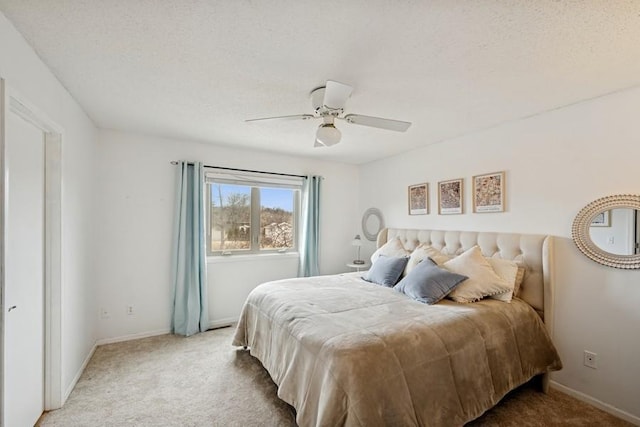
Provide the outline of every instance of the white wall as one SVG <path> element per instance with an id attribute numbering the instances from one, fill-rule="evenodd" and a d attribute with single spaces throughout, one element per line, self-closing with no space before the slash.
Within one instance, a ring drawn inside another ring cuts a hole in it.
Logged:
<path id="1" fill-rule="evenodd" d="M 0 77 L 4 78 L 8 85 L 58 124 L 64 128 L 62 139 L 63 150 L 62 169 L 62 315 L 62 379 L 65 390 L 72 384 L 95 342 L 96 315 L 94 305 L 95 297 L 91 274 L 91 255 L 89 244 L 91 240 L 93 160 L 95 143 L 95 129 L 91 121 L 75 101 L 58 81 L 7 19 L 0 12 Z"/>
<path id="2" fill-rule="evenodd" d="M 97 256 L 96 277 L 99 304 L 109 312 L 109 318 L 99 321 L 99 337 L 104 342 L 126 336 L 165 332 L 169 329 L 172 297 L 170 278 L 176 168 L 168 162 L 175 160 L 198 160 L 210 165 L 272 171 L 296 174 L 314 174 L 323 176 L 321 202 L 320 268 L 322 275 L 347 271 L 345 264 L 353 258 L 353 247 L 349 244 L 357 232 L 360 214 L 357 209 L 358 170 L 355 166 L 191 142 L 165 139 L 113 131 L 99 131 L 96 176 L 96 235 L 94 252 Z M 236 318 L 249 291 L 263 281 L 296 276 L 298 260 L 287 256 L 253 259 L 247 261 L 233 258 L 209 262 L 210 317 L 214 323 Z M 135 315 L 126 315 L 127 305 L 134 305 Z"/>
<path id="3" fill-rule="evenodd" d="M 554 381 L 640 418 L 640 341 L 638 331 L 640 324 L 640 271 L 621 271 L 596 264 L 582 255 L 570 240 L 572 220 L 582 207 L 600 197 L 613 194 L 640 194 L 640 122 L 638 118 L 640 89 L 634 89 L 502 126 L 362 166 L 360 208 L 377 207 L 383 211 L 387 225 L 394 227 L 539 233 L 558 236 L 556 266 L 556 323 L 554 340 L 564 362 L 564 369 L 553 376 Z M 506 170 L 507 209 L 505 213 L 471 214 L 471 175 Z M 465 177 L 465 215 L 437 216 L 436 185 L 438 181 Z M 431 184 L 431 215 L 407 216 L 407 186 L 425 181 Z M 585 348 L 598 354 L 598 370 L 583 367 L 583 352 Z"/>

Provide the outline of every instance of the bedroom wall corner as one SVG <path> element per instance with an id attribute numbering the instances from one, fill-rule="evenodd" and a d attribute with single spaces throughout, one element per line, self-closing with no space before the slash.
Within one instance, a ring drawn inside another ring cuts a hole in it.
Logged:
<path id="1" fill-rule="evenodd" d="M 100 130 L 98 134 L 98 152 L 96 192 L 101 196 L 96 200 L 95 214 L 98 224 L 95 241 L 97 296 L 102 308 L 110 313 L 108 318 L 99 320 L 99 342 L 112 342 L 159 331 L 169 331 L 171 307 L 170 257 L 174 209 L 175 167 L 169 163 L 174 160 L 198 160 L 210 165 L 300 174 L 323 175 L 320 250 L 320 267 L 322 275 L 347 271 L 346 263 L 353 259 L 353 247 L 349 244 L 357 232 L 358 174 L 356 166 L 198 142 L 159 138 L 124 132 Z M 221 325 L 235 321 L 250 290 L 262 282 L 297 276 L 298 258 L 287 255 L 280 257 L 242 260 L 242 258 L 208 259 L 209 304 L 211 325 Z M 134 315 L 126 315 L 127 305 L 134 306 Z"/>

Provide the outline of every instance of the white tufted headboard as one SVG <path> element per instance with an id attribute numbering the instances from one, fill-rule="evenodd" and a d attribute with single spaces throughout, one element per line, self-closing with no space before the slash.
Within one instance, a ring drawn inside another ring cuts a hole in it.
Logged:
<path id="1" fill-rule="evenodd" d="M 478 244 L 485 257 L 494 257 L 512 260 L 525 267 L 526 272 L 520 290 L 519 297 L 531 305 L 538 313 L 544 321 L 550 336 L 553 329 L 553 279 L 552 268 L 553 236 L 509 233 L 427 230 L 386 228 L 378 233 L 377 242 L 379 248 L 388 241 L 397 237 L 401 240 L 406 249 L 413 250 L 419 245 L 423 243 L 430 245 L 448 255 L 457 255 Z"/>

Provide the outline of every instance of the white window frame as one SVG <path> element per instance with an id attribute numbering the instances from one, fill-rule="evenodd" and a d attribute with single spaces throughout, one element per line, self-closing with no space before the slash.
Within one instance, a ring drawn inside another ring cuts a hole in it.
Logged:
<path id="1" fill-rule="evenodd" d="M 206 226 L 206 244 L 207 256 L 212 257 L 266 254 L 291 253 L 298 251 L 299 227 L 301 208 L 300 204 L 302 183 L 304 178 L 295 176 L 254 172 L 233 171 L 212 168 L 205 171 L 205 204 Z M 211 188 L 212 184 L 230 184 L 251 187 L 250 197 L 251 221 L 250 227 L 251 233 L 250 241 L 251 245 L 250 249 L 220 250 L 211 250 Z M 260 197 L 260 188 L 281 188 L 293 190 L 293 246 L 289 248 L 273 249 L 260 249 L 260 212 L 261 208 Z"/>

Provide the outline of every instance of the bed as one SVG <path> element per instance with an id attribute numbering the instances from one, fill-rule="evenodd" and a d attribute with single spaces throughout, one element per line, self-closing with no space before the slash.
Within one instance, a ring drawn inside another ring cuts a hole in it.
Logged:
<path id="1" fill-rule="evenodd" d="M 548 373 L 563 366 L 550 339 L 553 322 L 553 287 L 552 260 L 553 241 L 551 236 L 501 233 L 397 229 L 390 228 L 380 231 L 377 243 L 380 248 L 392 239 L 399 239 L 409 251 L 422 244 L 428 245 L 449 256 L 458 255 L 477 245 L 484 257 L 514 260 L 526 271 L 518 295 L 509 303 L 489 298 L 465 305 L 445 299 L 431 306 L 418 302 L 395 290 L 364 281 L 359 273 L 281 280 L 260 285 L 251 292 L 243 308 L 232 344 L 246 348 L 262 363 L 278 387 L 278 397 L 296 408 L 296 421 L 301 426 L 376 426 L 380 425 L 427 426 L 461 425 L 482 415 L 510 391 L 539 375 L 545 391 Z"/>

